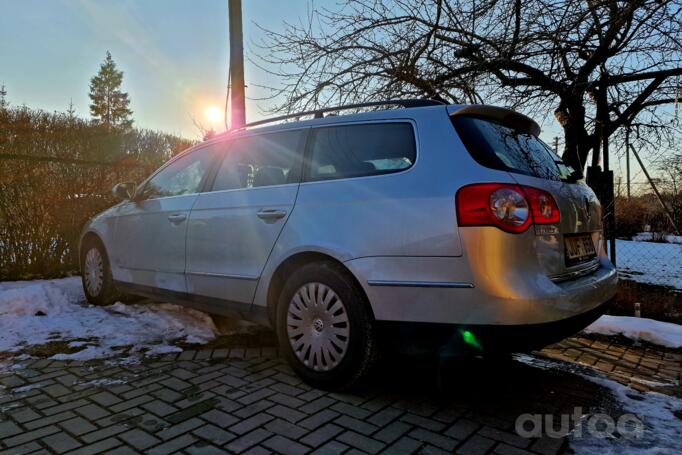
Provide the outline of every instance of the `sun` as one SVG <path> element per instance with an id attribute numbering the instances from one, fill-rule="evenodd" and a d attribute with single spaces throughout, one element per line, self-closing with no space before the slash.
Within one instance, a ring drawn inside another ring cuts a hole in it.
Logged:
<path id="1" fill-rule="evenodd" d="M 206 108 L 205 112 L 205 116 L 208 121 L 212 123 L 217 123 L 221 121 L 223 116 L 221 109 L 216 106 L 210 106 Z"/>

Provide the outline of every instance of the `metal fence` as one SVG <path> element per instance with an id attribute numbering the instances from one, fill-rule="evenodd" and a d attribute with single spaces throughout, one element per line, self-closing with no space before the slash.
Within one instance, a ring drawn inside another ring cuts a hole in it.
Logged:
<path id="1" fill-rule="evenodd" d="M 682 223 L 682 194 L 661 170 L 659 166 L 649 165 L 647 170 L 638 162 L 631 172 L 629 182 L 625 172 L 617 172 L 615 176 L 615 255 L 620 281 L 618 298 L 621 308 L 627 313 L 628 309 L 634 309 L 636 303 L 644 315 L 680 323 L 682 319 L 682 238 L 679 228 Z"/>
<path id="2" fill-rule="evenodd" d="M 682 323 L 682 237 L 671 234 L 659 228 L 654 230 L 644 230 L 632 236 L 622 236 L 616 239 L 616 263 L 619 274 L 619 289 L 614 309 L 618 314 L 643 316 L 671 322 Z M 629 221 L 616 216 L 616 228 L 621 220 L 622 224 L 629 225 Z"/>

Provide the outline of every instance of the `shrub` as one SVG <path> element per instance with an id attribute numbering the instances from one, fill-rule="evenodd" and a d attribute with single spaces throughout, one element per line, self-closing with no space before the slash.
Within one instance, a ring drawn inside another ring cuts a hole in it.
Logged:
<path id="1" fill-rule="evenodd" d="M 622 238 L 631 238 L 635 235 L 645 230 L 645 225 L 647 224 L 648 214 L 647 208 L 643 202 L 635 198 L 629 199 L 622 197 L 617 197 L 615 201 L 616 236 Z"/>
<path id="2" fill-rule="evenodd" d="M 22 108 L 0 109 L 0 211 L 0 280 L 60 276 L 78 269 L 78 239 L 82 226 L 92 216 L 115 202 L 111 194 L 111 187 L 118 181 L 139 181 L 153 169 L 181 150 L 191 145 L 190 141 L 178 137 L 145 130 L 132 130 L 125 132 L 108 131 L 87 121 L 65 114 L 45 112 Z M 78 160 L 87 162 L 75 163 L 68 160 Z"/>

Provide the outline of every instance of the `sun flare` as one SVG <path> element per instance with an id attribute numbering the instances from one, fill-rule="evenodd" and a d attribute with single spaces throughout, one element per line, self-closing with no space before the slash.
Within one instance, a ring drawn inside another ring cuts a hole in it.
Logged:
<path id="1" fill-rule="evenodd" d="M 221 121 L 222 119 L 223 114 L 220 108 L 216 106 L 210 106 L 206 108 L 205 112 L 205 116 L 208 121 L 212 123 L 217 123 Z"/>

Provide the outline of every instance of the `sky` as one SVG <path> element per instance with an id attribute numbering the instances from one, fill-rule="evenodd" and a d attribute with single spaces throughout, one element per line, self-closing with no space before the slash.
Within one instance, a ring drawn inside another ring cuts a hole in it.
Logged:
<path id="1" fill-rule="evenodd" d="M 64 112 L 72 101 L 78 116 L 89 117 L 88 83 L 109 51 L 120 70 L 124 71 L 123 90 L 129 93 L 135 125 L 194 138 L 203 136 L 195 121 L 222 131 L 229 57 L 227 0 L 0 0 L 0 85 L 4 84 L 10 104 Z M 278 80 L 248 60 L 259 52 L 258 45 L 263 39 L 262 29 L 283 31 L 284 22 L 295 23 L 306 18 L 310 8 L 336 7 L 338 0 L 243 0 L 247 121 L 254 121 L 268 116 L 267 110 L 274 102 L 262 99 L 270 93 L 261 86 L 278 86 Z M 539 119 L 543 129 L 543 137 L 550 143 L 556 133 L 553 119 Z"/>
<path id="2" fill-rule="evenodd" d="M 229 57 L 227 0 L 0 0 L 0 85 L 4 84 L 10 104 L 53 111 L 65 111 L 72 100 L 78 116 L 89 117 L 89 80 L 97 71 L 108 49 L 120 69 L 124 71 L 123 90 L 129 93 L 135 126 L 193 137 L 201 135 L 192 118 L 206 125 L 222 130 L 222 119 L 210 121 L 206 112 L 210 107 L 224 109 Z M 284 21 L 294 22 L 307 15 L 309 0 L 243 0 L 244 39 L 247 57 L 254 52 L 262 34 L 257 26 L 281 31 Z M 277 81 L 247 60 L 245 71 L 247 97 L 261 98 L 267 93 L 257 85 L 276 85 Z M 256 120 L 268 114 L 262 112 L 270 102 L 249 100 L 247 104 L 247 120 Z M 315 7 L 334 0 L 315 0 Z"/>
<path id="3" fill-rule="evenodd" d="M 203 135 L 193 120 L 220 131 L 224 128 L 221 114 L 224 108 L 229 58 L 227 0 L 0 0 L 0 85 L 5 84 L 10 104 L 64 112 L 72 101 L 78 116 L 89 118 L 89 80 L 96 73 L 108 49 L 124 75 L 123 90 L 129 93 L 135 125 L 197 139 Z M 248 60 L 256 54 L 263 35 L 259 26 L 269 30 L 282 31 L 284 22 L 294 23 L 306 17 L 311 6 L 311 0 L 243 0 L 243 14 L 246 66 L 247 100 L 247 121 L 254 121 L 268 116 L 267 109 L 273 101 L 255 100 L 268 94 L 260 86 L 278 86 L 278 80 Z M 543 128 L 542 138 L 553 146 L 553 137 L 562 135 L 553 118 L 537 119 Z M 312 0 L 313 8 L 334 7 L 338 0 Z M 622 175 L 623 161 L 614 159 L 613 164 Z M 209 120 L 208 109 L 219 119 Z"/>

